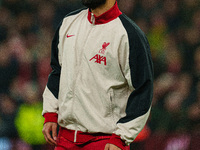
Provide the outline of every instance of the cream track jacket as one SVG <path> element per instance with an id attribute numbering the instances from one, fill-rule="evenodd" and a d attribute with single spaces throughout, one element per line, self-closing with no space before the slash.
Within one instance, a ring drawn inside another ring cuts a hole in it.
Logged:
<path id="1" fill-rule="evenodd" d="M 45 116 L 46 122 L 50 121 L 57 122 L 62 127 L 73 130 L 94 133 L 100 132 L 118 135 L 127 145 L 132 142 L 143 128 L 149 116 L 151 106 L 153 87 L 153 70 L 149 44 L 144 34 L 136 24 L 126 16 L 120 12 L 116 3 L 110 10 L 98 17 L 94 15 L 87 9 L 78 10 L 66 16 L 61 23 L 58 28 L 52 43 L 52 47 L 51 66 L 53 70 L 49 77 L 47 85 L 43 95 L 43 115 Z M 58 114 L 58 120 L 56 115 L 53 119 L 52 114 Z"/>

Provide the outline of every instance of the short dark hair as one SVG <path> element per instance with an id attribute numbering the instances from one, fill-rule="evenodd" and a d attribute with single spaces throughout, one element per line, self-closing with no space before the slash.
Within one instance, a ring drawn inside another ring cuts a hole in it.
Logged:
<path id="1" fill-rule="evenodd" d="M 6 41 L 7 39 L 8 34 L 8 30 L 7 27 L 3 26 L 0 26 L 0 43 L 2 43 Z"/>

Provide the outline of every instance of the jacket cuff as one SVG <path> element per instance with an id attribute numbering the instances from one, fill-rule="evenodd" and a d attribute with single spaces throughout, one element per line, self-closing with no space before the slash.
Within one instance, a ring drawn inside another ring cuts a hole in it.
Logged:
<path id="1" fill-rule="evenodd" d="M 125 145 L 126 147 L 125 141 L 124 141 L 120 138 L 121 137 L 115 134 L 112 134 L 112 135 L 109 141 L 107 142 L 114 145 L 122 149 L 123 150 L 125 150 Z"/>
<path id="2" fill-rule="evenodd" d="M 58 118 L 58 114 L 56 113 L 46 113 L 42 116 L 45 118 L 44 123 L 44 124 L 48 122 L 53 122 L 57 123 Z"/>

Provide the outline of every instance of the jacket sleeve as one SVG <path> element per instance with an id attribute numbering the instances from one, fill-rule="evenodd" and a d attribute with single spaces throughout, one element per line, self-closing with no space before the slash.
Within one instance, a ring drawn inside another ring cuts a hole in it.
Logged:
<path id="1" fill-rule="evenodd" d="M 128 99 L 126 110 L 126 116 L 120 119 L 117 123 L 117 128 L 114 133 L 119 136 L 120 136 L 123 141 L 128 145 L 133 141 L 145 125 L 150 113 L 151 105 L 153 94 L 153 67 L 152 60 L 150 52 L 150 47 L 146 37 L 142 31 L 138 27 L 137 29 L 129 24 L 124 23 L 127 33 L 128 37 L 126 41 L 123 49 L 122 56 L 123 62 L 122 71 L 126 79 L 130 89 L 132 91 Z"/>
<path id="2" fill-rule="evenodd" d="M 57 120 L 58 114 L 57 116 L 58 108 L 58 98 L 59 88 L 60 76 L 61 66 L 59 62 L 59 57 L 58 53 L 59 53 L 58 47 L 59 41 L 59 34 L 60 24 L 57 30 L 54 37 L 52 42 L 51 53 L 51 63 L 50 63 L 52 70 L 48 78 L 48 82 L 43 94 L 43 110 L 42 115 L 43 115 L 45 119 L 45 123 L 48 122 L 57 122 Z"/>

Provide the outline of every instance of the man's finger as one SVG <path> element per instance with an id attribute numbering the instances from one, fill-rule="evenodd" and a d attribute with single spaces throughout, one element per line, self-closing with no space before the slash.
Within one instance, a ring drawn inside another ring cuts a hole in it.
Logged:
<path id="1" fill-rule="evenodd" d="M 43 128 L 42 132 L 44 135 L 45 139 L 48 143 L 52 145 L 56 145 L 56 141 L 52 138 L 50 133 L 52 130 L 52 135 L 54 131 L 54 137 L 57 133 L 56 134 L 54 130 L 57 130 L 57 124 L 55 123 L 46 123 Z M 53 127 L 54 126 L 56 127 Z"/>
<path id="2" fill-rule="evenodd" d="M 45 134 L 44 137 L 47 142 L 47 138 Z"/>
<path id="3" fill-rule="evenodd" d="M 52 127 L 52 136 L 55 141 L 57 140 L 57 124 L 54 124 Z"/>
<path id="4" fill-rule="evenodd" d="M 45 133 L 44 132 L 44 137 L 47 143 L 51 144 L 52 145 L 53 145 L 48 139 Z"/>
<path id="5" fill-rule="evenodd" d="M 47 142 L 52 145 L 56 145 L 57 144 L 55 140 L 51 137 L 50 133 L 48 132 L 47 134 L 46 132 Z"/>

